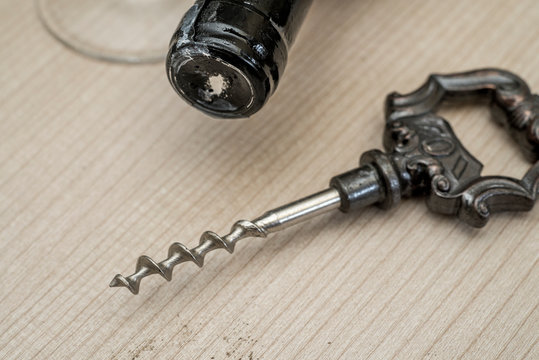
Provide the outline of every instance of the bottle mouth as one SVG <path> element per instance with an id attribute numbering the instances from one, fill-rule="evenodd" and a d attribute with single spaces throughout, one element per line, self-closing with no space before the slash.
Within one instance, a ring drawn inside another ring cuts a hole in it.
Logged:
<path id="1" fill-rule="evenodd" d="M 207 47 L 201 48 L 191 45 L 186 49 L 181 49 L 175 54 L 179 54 L 174 60 L 175 64 L 170 67 L 169 78 L 173 86 L 179 94 L 191 104 L 209 114 L 215 116 L 228 118 L 245 117 L 257 111 L 263 105 L 266 96 L 263 89 L 255 85 L 261 81 L 256 79 L 257 75 L 253 73 L 252 69 L 248 69 L 236 60 L 234 65 L 226 59 L 226 54 L 213 51 Z M 260 101 L 261 94 L 264 101 Z"/>
<path id="2" fill-rule="evenodd" d="M 171 41 L 167 62 L 167 69 L 169 80 L 179 95 L 195 107 L 212 116 L 222 118 L 239 118 L 248 117 L 261 109 L 274 91 L 286 64 L 287 47 L 282 36 L 267 16 L 241 4 L 217 1 L 209 3 L 207 7 L 195 8 L 192 14 L 186 14 Z"/>

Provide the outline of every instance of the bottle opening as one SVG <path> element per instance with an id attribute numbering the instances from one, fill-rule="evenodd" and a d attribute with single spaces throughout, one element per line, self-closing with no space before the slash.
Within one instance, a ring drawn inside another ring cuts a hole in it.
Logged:
<path id="1" fill-rule="evenodd" d="M 179 64 L 172 75 L 173 84 L 180 94 L 193 105 L 205 111 L 220 116 L 238 117 L 248 112 L 254 102 L 255 90 L 250 80 L 241 70 L 222 59 L 209 56 L 198 55 L 187 58 Z"/>

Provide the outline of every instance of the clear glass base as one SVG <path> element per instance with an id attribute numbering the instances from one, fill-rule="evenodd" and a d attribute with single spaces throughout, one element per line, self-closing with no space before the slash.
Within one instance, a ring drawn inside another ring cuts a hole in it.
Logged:
<path id="1" fill-rule="evenodd" d="M 170 40 L 183 15 L 194 2 L 190 0 L 35 0 L 36 7 L 41 21 L 51 34 L 67 46 L 87 56 L 107 61 L 127 63 L 148 63 L 161 61 L 165 58 Z"/>

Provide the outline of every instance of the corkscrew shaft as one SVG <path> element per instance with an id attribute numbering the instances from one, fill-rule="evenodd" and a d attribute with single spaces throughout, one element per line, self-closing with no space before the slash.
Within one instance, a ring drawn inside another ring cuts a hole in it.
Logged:
<path id="1" fill-rule="evenodd" d="M 338 191 L 333 188 L 325 190 L 267 212 L 260 217 L 254 220 L 255 224 L 266 232 L 271 233 L 276 232 L 298 223 L 302 222 L 329 211 L 339 208 L 341 202 Z"/>
<path id="2" fill-rule="evenodd" d="M 141 280 L 145 277 L 154 274 L 159 274 L 167 280 L 171 281 L 173 268 L 183 262 L 190 261 L 202 268 L 205 255 L 214 250 L 221 248 L 226 249 L 229 253 L 233 253 L 236 242 L 247 237 L 265 237 L 269 233 L 273 233 L 339 207 L 341 202 L 338 191 L 332 188 L 325 190 L 267 212 L 251 222 L 244 220 L 236 222 L 233 226 L 229 234 L 222 237 L 212 232 L 206 231 L 201 237 L 199 245 L 191 250 L 179 243 L 175 243 L 170 246 L 168 258 L 158 263 L 147 256 L 142 256 L 138 259 L 135 273 L 127 277 L 117 274 L 110 283 L 110 287 L 126 287 L 134 294 L 138 293 Z"/>

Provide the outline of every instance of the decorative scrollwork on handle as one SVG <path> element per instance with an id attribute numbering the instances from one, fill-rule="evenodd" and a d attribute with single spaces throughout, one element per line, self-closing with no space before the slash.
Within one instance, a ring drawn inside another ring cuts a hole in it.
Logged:
<path id="1" fill-rule="evenodd" d="M 531 209 L 539 195 L 539 96 L 532 94 L 524 81 L 512 73 L 497 69 L 484 69 L 462 73 L 445 75 L 432 75 L 425 84 L 412 93 L 404 95 L 393 93 L 386 98 L 386 129 L 384 137 L 384 146 L 401 165 L 401 182 L 408 182 L 409 192 L 402 195 L 428 192 L 427 204 L 432 211 L 456 215 L 471 226 L 480 227 L 485 225 L 491 213 L 501 211 L 522 211 Z M 471 100 L 489 99 L 495 121 L 504 126 L 520 146 L 526 157 L 535 163 L 522 180 L 500 176 L 481 177 L 482 164 L 464 148 L 452 130 L 448 122 L 434 113 L 444 100 Z"/>

